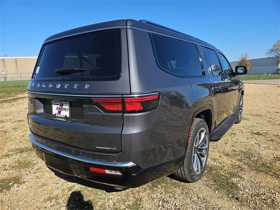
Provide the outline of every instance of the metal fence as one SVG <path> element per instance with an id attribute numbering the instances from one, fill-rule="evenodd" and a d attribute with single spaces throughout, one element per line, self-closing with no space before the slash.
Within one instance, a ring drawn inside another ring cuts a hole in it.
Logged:
<path id="1" fill-rule="evenodd" d="M 1 73 L 0 77 L 0 81 L 17 81 L 30 80 L 31 76 L 31 73 L 10 73 L 12 74 Z"/>
<path id="2" fill-rule="evenodd" d="M 253 68 L 252 66 L 248 72 L 248 74 L 253 75 L 257 75 L 272 74 L 279 74 L 276 67 L 262 67 L 264 66 L 259 67 L 254 66 Z"/>

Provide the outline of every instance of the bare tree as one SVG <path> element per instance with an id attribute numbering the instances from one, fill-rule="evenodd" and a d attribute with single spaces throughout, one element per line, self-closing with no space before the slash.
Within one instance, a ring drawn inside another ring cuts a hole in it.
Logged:
<path id="1" fill-rule="evenodd" d="M 267 51 L 266 55 L 274 57 L 276 57 L 280 58 L 280 40 L 278 40 L 272 47 L 272 48 Z"/>
<path id="2" fill-rule="evenodd" d="M 272 47 L 272 48 L 267 51 L 266 55 L 275 57 L 277 58 L 276 65 L 277 65 L 276 74 L 280 74 L 280 40 L 278 40 Z"/>
<path id="3" fill-rule="evenodd" d="M 245 66 L 249 71 L 251 67 L 251 64 L 248 59 L 248 54 L 244 53 L 246 54 L 242 54 L 238 63 L 239 66 Z"/>

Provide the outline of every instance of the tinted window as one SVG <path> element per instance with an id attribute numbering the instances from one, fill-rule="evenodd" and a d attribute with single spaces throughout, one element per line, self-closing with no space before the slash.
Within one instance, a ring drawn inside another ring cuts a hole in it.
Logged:
<path id="1" fill-rule="evenodd" d="M 195 44 L 190 43 L 167 37 L 152 34 L 152 37 L 154 48 L 155 55 L 157 63 L 160 68 L 170 73 L 180 77 L 197 76 L 202 75 L 203 73 L 199 55 Z"/>
<path id="2" fill-rule="evenodd" d="M 63 39 L 44 45 L 39 61 L 34 71 L 33 78 L 64 78 L 74 79 L 107 80 L 112 80 L 117 79 L 120 75 L 120 30 L 109 30 L 111 31 L 106 31 L 90 33 L 77 36 L 65 39 Z"/>
<path id="3" fill-rule="evenodd" d="M 210 66 L 211 69 L 210 69 L 214 76 L 215 75 L 219 75 L 221 73 L 222 69 L 221 69 L 217 55 L 215 51 L 211 49 L 207 48 L 205 48 L 206 54 L 207 54 Z"/>
<path id="4" fill-rule="evenodd" d="M 227 60 L 222 54 L 218 53 L 219 57 L 223 70 L 224 71 L 228 74 L 232 74 L 233 71 L 232 70 L 231 66 Z"/>

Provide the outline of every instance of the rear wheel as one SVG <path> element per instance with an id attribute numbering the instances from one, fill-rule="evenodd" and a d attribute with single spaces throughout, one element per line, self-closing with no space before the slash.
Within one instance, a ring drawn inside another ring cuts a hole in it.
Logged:
<path id="1" fill-rule="evenodd" d="M 179 168 L 177 172 L 175 172 L 175 176 L 179 179 L 185 182 L 189 182 L 190 183 L 198 181 L 202 176 L 203 175 L 205 170 L 208 157 L 209 147 L 209 132 L 208 127 L 206 123 L 203 119 L 195 118 L 190 131 L 188 143 L 187 150 L 186 149 L 185 159 L 182 166 Z"/>

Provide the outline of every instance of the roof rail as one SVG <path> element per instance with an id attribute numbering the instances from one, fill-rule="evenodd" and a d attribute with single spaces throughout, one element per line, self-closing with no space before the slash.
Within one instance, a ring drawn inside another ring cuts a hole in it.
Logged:
<path id="1" fill-rule="evenodd" d="M 183 35 L 186 35 L 191 37 L 193 37 L 189 35 L 179 31 L 173 29 L 162 25 L 156 23 L 148 20 L 142 19 L 144 20 L 138 20 L 141 22 L 155 26 L 163 28 L 174 32 L 179 33 Z"/>
<path id="2" fill-rule="evenodd" d="M 154 22 L 142 19 L 143 20 L 138 20 L 141 22 L 155 26 L 165 29 L 181 34 L 187 36 L 196 40 L 200 40 L 199 41 L 209 44 L 210 45 L 212 45 L 204 41 L 192 36 L 179 31 L 173 29 L 159 24 L 155 23 Z M 213 44 L 212 46 L 214 47 Z"/>

